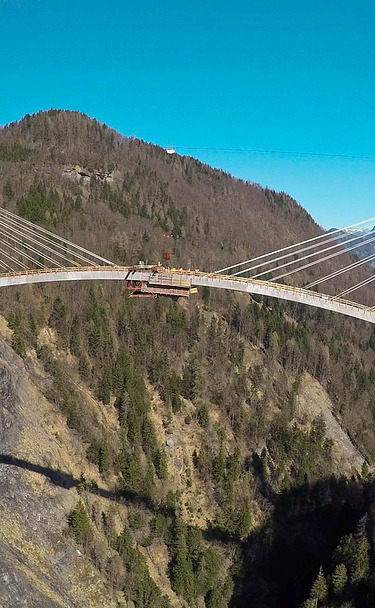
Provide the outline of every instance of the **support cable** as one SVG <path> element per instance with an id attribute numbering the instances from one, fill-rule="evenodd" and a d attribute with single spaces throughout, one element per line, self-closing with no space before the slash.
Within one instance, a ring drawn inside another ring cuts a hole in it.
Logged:
<path id="1" fill-rule="evenodd" d="M 60 236 L 56 235 L 48 230 L 14 214 L 7 210 L 0 208 L 0 211 L 13 218 L 15 218 L 25 225 L 29 226 L 47 235 L 51 236 L 55 239 L 57 238 L 62 242 L 76 249 L 93 257 L 93 258 L 111 266 L 116 266 L 116 264 L 80 246 L 75 244 Z"/>
<path id="2" fill-rule="evenodd" d="M 353 247 L 345 248 L 346 244 L 353 242 L 366 238 L 366 235 L 362 235 L 351 238 L 343 242 L 337 243 L 337 239 L 334 238 L 329 240 L 336 241 L 336 244 L 327 248 L 317 251 L 302 258 L 299 258 L 262 272 L 252 276 L 251 278 L 257 278 L 297 263 L 326 252 L 327 251 L 340 247 L 344 247 L 343 252 L 347 252 L 351 251 Z M 236 272 L 233 276 L 237 276 L 243 274 L 252 269 L 247 269 Z M 359 245 L 365 245 L 368 241 L 364 241 Z M 373 233 L 373 238 L 375 238 L 375 233 Z M 257 266 L 252 268 L 258 268 Z"/>
<path id="3" fill-rule="evenodd" d="M 322 234 L 300 242 L 295 244 L 290 245 L 274 251 L 258 256 L 222 269 L 215 271 L 214 275 L 215 274 L 227 271 L 245 264 L 254 262 L 263 258 L 286 251 L 298 246 L 302 245 L 318 240 L 322 238 L 327 237 L 328 234 L 332 235 L 336 234 L 340 232 L 344 232 L 356 227 L 368 224 L 375 221 L 375 217 L 368 219 L 346 227 L 344 228 L 337 229 L 329 233 L 326 232 Z M 292 255 L 297 252 L 293 252 L 289 255 Z"/>
<path id="4" fill-rule="evenodd" d="M 277 281 L 277 280 L 285 277 L 305 269 L 317 264 L 324 262 L 332 258 L 349 252 L 356 248 L 363 246 L 375 240 L 375 234 L 374 237 L 366 242 L 360 243 L 354 246 L 349 249 L 344 249 L 324 257 L 324 258 L 316 260 L 299 268 L 295 269 L 272 278 L 270 281 Z"/>
<path id="5" fill-rule="evenodd" d="M 30 268 L 22 262 L 5 251 L 4 249 L 0 248 L 0 253 L 4 255 L 3 256 L 9 259 L 18 266 L 25 270 L 29 270 Z M 9 268 L 11 271 L 15 271 L 15 269 L 9 266 Z M 3 260 L 6 265 L 7 263 Z"/>
<path id="6" fill-rule="evenodd" d="M 27 238 L 27 234 L 31 234 L 41 240 L 50 244 L 55 248 L 61 249 L 66 253 L 68 253 L 73 256 L 79 258 L 84 261 L 90 265 L 93 265 L 93 260 L 85 258 L 79 254 L 75 252 L 67 250 L 67 248 L 57 243 L 52 240 L 38 234 L 35 230 L 31 230 L 30 228 L 18 225 L 20 224 L 3 216 L 2 218 L 3 222 L 8 222 L 8 225 L 12 227 L 16 225 L 18 229 L 26 230 L 25 231 L 24 237 Z M 56 251 L 55 253 L 66 260 L 70 262 L 74 265 L 81 265 L 77 261 L 67 257 L 60 254 Z M 39 246 L 43 246 L 41 242 Z"/>
<path id="7" fill-rule="evenodd" d="M 331 237 L 321 243 L 310 245 L 294 252 L 289 253 L 267 261 L 255 265 L 245 269 L 240 270 L 233 274 L 233 276 L 237 276 L 245 273 L 252 270 L 257 270 L 261 268 L 288 258 L 299 255 L 304 252 L 324 245 L 328 243 L 334 242 L 338 243 L 338 239 L 346 237 L 350 237 L 350 233 L 346 233 L 342 235 L 337 237 Z M 366 235 L 361 235 L 354 238 L 364 238 Z M 278 269 L 284 266 L 278 266 Z M 271 268 L 267 273 L 272 271 Z M 315 254 L 319 254 L 318 250 Z M 294 260 L 296 263 L 299 260 Z M 344 241 L 345 243 L 349 241 Z"/>
<path id="8" fill-rule="evenodd" d="M 14 272 L 16 270 L 8 264 L 3 258 L 2 260 L 3 264 L 7 267 L 8 271 Z M 3 253 L 3 251 L 0 247 L 0 253 Z"/>
<path id="9" fill-rule="evenodd" d="M 16 251 L 22 256 L 28 259 L 32 262 L 39 267 L 43 268 L 47 268 L 47 266 L 46 266 L 31 256 L 26 253 L 26 252 L 19 249 L 12 244 L 4 242 L 3 240 L 4 245 L 8 246 L 9 249 Z M 19 244 L 23 247 L 25 246 L 23 242 L 15 237 L 12 237 L 8 235 L 10 234 L 6 232 L 0 228 L 0 234 L 4 235 L 4 237 L 9 239 Z"/>
<path id="10" fill-rule="evenodd" d="M 375 275 L 364 280 L 345 290 L 336 296 L 338 298 L 357 290 L 360 288 L 365 286 L 375 280 Z"/>
<path id="11" fill-rule="evenodd" d="M 195 146 L 171 145 L 163 147 L 166 150 L 170 149 L 177 150 L 209 151 L 222 152 L 243 152 L 278 155 L 307 156 L 329 158 L 335 158 L 355 160 L 375 161 L 375 157 L 373 156 L 337 153 L 332 153 L 300 151 L 254 148 L 224 148 L 213 146 Z"/>
<path id="12" fill-rule="evenodd" d="M 16 222 L 3 216 L 2 218 L 4 222 L 9 222 L 11 226 L 15 225 L 20 229 L 25 230 L 25 234 L 31 234 L 41 240 L 51 245 L 55 248 L 61 249 L 63 251 L 85 262 L 85 264 L 93 265 L 93 260 L 84 257 L 77 253 L 73 251 L 68 250 L 66 246 L 63 246 L 57 242 L 56 242 L 51 239 L 38 234 L 37 231 L 31 229 Z M 75 260 L 74 261 L 69 258 L 64 258 L 67 260 L 73 262 L 74 265 L 82 265 Z M 97 264 L 95 260 L 95 265 Z"/>
<path id="13" fill-rule="evenodd" d="M 9 271 L 6 265 L 5 266 L 1 260 L 0 261 L 0 267 L 7 271 Z"/>
<path id="14" fill-rule="evenodd" d="M 73 265 L 78 265 L 75 261 L 61 254 L 50 247 L 41 243 L 36 239 L 9 225 L 4 223 L 5 222 L 0 221 L 0 224 L 13 232 L 19 235 L 24 239 L 28 240 L 34 243 L 39 247 L 46 249 L 54 255 L 59 257 L 69 262 L 73 263 Z M 46 259 L 59 266 L 60 267 L 65 267 L 61 264 L 55 260 L 54 260 L 39 250 L 37 253 Z M 22 244 L 25 246 L 25 243 Z"/>
<path id="15" fill-rule="evenodd" d="M 323 277 L 305 286 L 304 285 L 304 289 L 308 289 L 338 276 L 346 272 L 348 272 L 357 267 L 367 263 L 375 259 L 375 254 L 372 254 L 361 260 L 355 262 L 345 267 Z"/>
<path id="16" fill-rule="evenodd" d="M 31 251 L 44 259 L 61 268 L 65 267 L 55 260 L 50 257 L 42 251 L 35 248 L 19 239 L 13 236 L 13 234 L 7 233 L 8 239 L 17 240 L 21 245 L 23 247 Z M 14 229 L 10 229 L 10 227 L 0 221 L 0 226 L 2 225 L 16 233 L 20 235 L 23 239 L 27 238 L 28 239 L 39 245 L 38 241 L 29 237 L 25 237 L 22 232 Z M 55 253 L 51 248 L 47 248 L 54 253 Z M 45 247 L 47 246 L 42 246 Z"/>

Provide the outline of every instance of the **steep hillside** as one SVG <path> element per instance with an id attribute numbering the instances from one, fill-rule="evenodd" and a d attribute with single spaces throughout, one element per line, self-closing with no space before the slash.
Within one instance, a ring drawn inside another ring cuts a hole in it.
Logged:
<path id="1" fill-rule="evenodd" d="M 86 452 L 66 427 L 61 413 L 44 396 L 32 380 L 45 376 L 36 361 L 29 357 L 27 370 L 12 349 L 1 338 L 1 394 L 0 427 L 1 448 L 0 463 L 1 506 L 0 543 L 1 562 L 0 591 L 1 605 L 5 607 L 32 606 L 43 608 L 81 606 L 117 606 L 116 598 L 108 599 L 108 593 L 103 582 L 98 578 L 92 565 L 83 561 L 82 554 L 72 540 L 64 537 L 63 531 L 67 528 L 67 514 L 75 507 L 76 498 L 69 488 L 78 487 L 81 473 L 90 471 L 82 463 Z M 111 502 L 103 498 L 103 509 L 110 508 Z M 97 475 L 93 466 L 90 472 L 94 479 Z"/>
<path id="2" fill-rule="evenodd" d="M 4 569 L 0 604 L 11 607 L 23 596 L 27 606 L 107 606 L 224 608 L 228 606 L 297 607 L 307 596 L 321 564 L 328 565 L 341 536 L 353 532 L 366 506 L 375 451 L 374 392 L 375 333 L 367 324 L 312 309 L 204 290 L 188 302 L 130 300 L 121 285 L 84 284 L 11 288 L 0 292 L 1 331 L 7 343 L 0 343 L 2 389 L 0 408 L 3 437 L 0 469 L 7 499 L 1 504 L 0 549 Z M 0 204 L 121 264 L 160 259 L 169 250 L 174 264 L 210 270 L 322 232 L 312 219 L 291 197 L 242 182 L 188 158 L 168 155 L 160 148 L 122 136 L 79 113 L 52 111 L 26 118 L 0 131 Z M 350 278 L 335 285 L 345 288 Z"/>

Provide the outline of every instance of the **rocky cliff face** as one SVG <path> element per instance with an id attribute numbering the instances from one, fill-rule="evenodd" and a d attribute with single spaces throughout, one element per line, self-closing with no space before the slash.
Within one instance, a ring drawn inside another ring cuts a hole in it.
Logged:
<path id="1" fill-rule="evenodd" d="M 43 385 L 45 379 L 37 361 L 30 359 L 27 366 L 6 342 L 1 337 L 0 342 L 0 583 L 0 605 L 4 608 L 13 608 L 17 606 L 41 608 L 84 606 L 110 607 L 118 605 L 114 598 L 110 599 L 102 579 L 97 571 L 72 539 L 65 538 L 63 532 L 67 527 L 67 515 L 77 502 L 78 496 L 77 489 L 81 473 L 88 469 L 84 451 L 75 437 L 70 435 L 65 428 L 60 412 L 45 398 L 37 384 Z"/>

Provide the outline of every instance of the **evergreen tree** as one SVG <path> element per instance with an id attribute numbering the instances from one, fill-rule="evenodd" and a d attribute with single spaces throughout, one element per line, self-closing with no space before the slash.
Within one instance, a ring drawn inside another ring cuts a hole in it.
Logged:
<path id="1" fill-rule="evenodd" d="M 308 599 L 302 604 L 301 608 L 316 608 L 316 600 L 314 599 Z"/>
<path id="2" fill-rule="evenodd" d="M 223 481 L 225 475 L 226 467 L 226 462 L 225 455 L 223 449 L 220 449 L 218 456 L 214 459 L 213 463 L 213 467 L 212 471 L 214 480 L 219 483 Z"/>
<path id="3" fill-rule="evenodd" d="M 80 356 L 79 361 L 78 367 L 78 371 L 82 379 L 87 381 L 90 377 L 90 370 L 87 358 L 84 356 Z"/>
<path id="4" fill-rule="evenodd" d="M 148 458 L 147 462 L 145 474 L 143 479 L 142 488 L 143 492 L 145 496 L 150 498 L 152 497 L 152 493 L 155 481 L 154 480 L 154 468 L 152 464 Z"/>
<path id="5" fill-rule="evenodd" d="M 13 331 L 13 334 L 11 342 L 12 347 L 18 355 L 25 359 L 26 356 L 26 348 L 25 343 L 22 337 L 20 328 L 16 327 Z"/>
<path id="6" fill-rule="evenodd" d="M 237 481 L 240 475 L 241 471 L 241 462 L 240 449 L 236 445 L 234 452 L 227 457 L 227 461 L 226 466 L 227 470 L 226 474 L 228 482 L 233 483 Z"/>
<path id="7" fill-rule="evenodd" d="M 342 537 L 339 544 L 334 553 L 333 560 L 336 565 L 343 563 L 346 567 L 348 572 L 350 571 L 353 563 L 355 550 L 355 541 L 353 535 L 349 534 Z"/>
<path id="8" fill-rule="evenodd" d="M 209 423 L 209 411 L 208 407 L 206 403 L 204 403 L 198 410 L 197 414 L 197 418 L 199 423 L 203 428 L 207 428 Z"/>
<path id="9" fill-rule="evenodd" d="M 241 506 L 238 513 L 238 523 L 237 528 L 239 536 L 244 539 L 249 535 L 251 528 L 251 514 L 250 501 L 248 497 L 245 497 Z"/>
<path id="10" fill-rule="evenodd" d="M 175 521 L 174 530 L 174 538 L 172 548 L 173 553 L 172 576 L 172 585 L 175 592 L 186 599 L 189 603 L 193 600 L 195 590 L 194 577 L 192 569 L 192 563 L 187 551 L 186 534 L 186 527 L 181 518 L 177 517 Z"/>
<path id="11" fill-rule="evenodd" d="M 12 347 L 18 355 L 25 359 L 26 355 L 26 347 L 21 331 L 21 319 L 19 313 L 9 315 L 8 322 L 8 327 L 13 330 L 12 340 L 11 343 Z"/>
<path id="12" fill-rule="evenodd" d="M 54 301 L 51 313 L 49 320 L 49 325 L 56 330 L 58 334 L 62 339 L 65 344 L 67 335 L 67 326 L 66 328 L 67 315 L 66 308 L 59 296 Z"/>
<path id="13" fill-rule="evenodd" d="M 357 583 L 361 580 L 365 578 L 368 573 L 369 569 L 369 549 L 370 545 L 365 534 L 361 534 L 356 540 L 355 545 L 355 549 L 353 562 L 350 574 L 350 579 L 352 583 Z"/>
<path id="14" fill-rule="evenodd" d="M 216 584 L 210 591 L 206 594 L 205 601 L 206 608 L 227 608 L 233 591 L 233 582 L 231 578 L 227 577 L 223 583 Z"/>
<path id="15" fill-rule="evenodd" d="M 29 317 L 29 327 L 30 339 L 31 343 L 34 348 L 37 348 L 37 338 L 38 332 L 36 324 L 33 316 L 30 312 Z"/>
<path id="16" fill-rule="evenodd" d="M 176 413 L 180 411 L 182 405 L 180 395 L 180 381 L 174 370 L 165 382 L 163 387 L 161 391 L 161 397 L 167 405 L 172 407 L 173 412 Z"/>
<path id="17" fill-rule="evenodd" d="M 166 452 L 163 446 L 162 448 L 158 449 L 155 454 L 154 463 L 156 473 L 159 478 L 160 479 L 164 479 L 167 477 L 168 469 Z"/>
<path id="18" fill-rule="evenodd" d="M 222 592 L 220 587 L 218 587 L 213 589 L 208 592 L 205 604 L 207 608 L 226 608 L 228 605 L 224 598 L 222 596 Z"/>
<path id="19" fill-rule="evenodd" d="M 367 480 L 369 476 L 369 468 L 367 463 L 364 459 L 361 470 L 361 475 L 362 479 Z"/>
<path id="20" fill-rule="evenodd" d="M 323 602 L 327 598 L 328 592 L 327 583 L 323 573 L 322 567 L 321 566 L 317 578 L 314 583 L 311 590 L 310 597 L 312 599 L 317 599 Z"/>
<path id="21" fill-rule="evenodd" d="M 90 531 L 90 520 L 83 503 L 80 499 L 75 508 L 71 511 L 68 517 L 68 522 L 70 531 L 72 535 L 78 541 L 83 541 Z"/>
<path id="22" fill-rule="evenodd" d="M 338 564 L 335 569 L 332 575 L 332 585 L 334 593 L 336 597 L 341 597 L 347 582 L 348 577 L 347 576 L 347 572 L 346 568 L 344 564 Z"/>
<path id="23" fill-rule="evenodd" d="M 212 547 L 209 547 L 204 550 L 200 556 L 196 576 L 196 585 L 197 593 L 204 596 L 209 592 L 207 591 L 214 589 L 218 576 L 220 568 L 220 559 L 218 555 Z"/>
<path id="24" fill-rule="evenodd" d="M 101 380 L 99 390 L 99 398 L 104 405 L 109 405 L 111 396 L 111 389 L 112 385 L 111 370 L 109 366 L 106 366 L 103 371 L 102 379 Z"/>
<path id="25" fill-rule="evenodd" d="M 183 370 L 182 385 L 182 395 L 187 399 L 193 400 L 196 398 L 198 390 L 198 365 L 195 357 L 191 356 L 188 363 L 184 366 Z"/>
<path id="26" fill-rule="evenodd" d="M 9 202 L 13 199 L 14 195 L 15 194 L 13 189 L 12 182 L 8 179 L 4 184 L 2 191 L 4 200 Z"/>
<path id="27" fill-rule="evenodd" d="M 100 444 L 99 449 L 99 456 L 98 460 L 99 460 L 98 464 L 100 473 L 102 473 L 108 470 L 109 469 L 110 461 L 109 450 L 107 442 L 104 441 Z"/>
<path id="28" fill-rule="evenodd" d="M 139 492 L 140 488 L 140 478 L 141 464 L 138 450 L 131 451 L 123 449 L 118 456 L 117 463 L 122 475 L 124 488 L 133 492 Z"/>
<path id="29" fill-rule="evenodd" d="M 75 315 L 72 321 L 70 336 L 70 350 L 72 354 L 78 357 L 80 356 L 80 338 L 79 329 L 80 325 L 78 316 L 76 315 Z"/>

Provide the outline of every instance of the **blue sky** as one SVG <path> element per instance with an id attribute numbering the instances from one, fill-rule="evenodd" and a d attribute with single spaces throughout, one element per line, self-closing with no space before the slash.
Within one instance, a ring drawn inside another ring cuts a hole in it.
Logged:
<path id="1" fill-rule="evenodd" d="M 374 157 L 375 77 L 375 37 L 373 33 L 375 6 L 373 1 L 322 0 L 204 1 L 114 1 L 0 0 L 0 124 L 19 119 L 25 114 L 52 107 L 83 111 L 128 135 L 132 135 L 164 146 L 169 145 L 240 177 L 290 193 L 325 227 L 344 225 L 375 215 L 375 161 L 367 161 L 245 152 L 203 151 L 198 148 L 265 149 L 370 156 Z"/>

